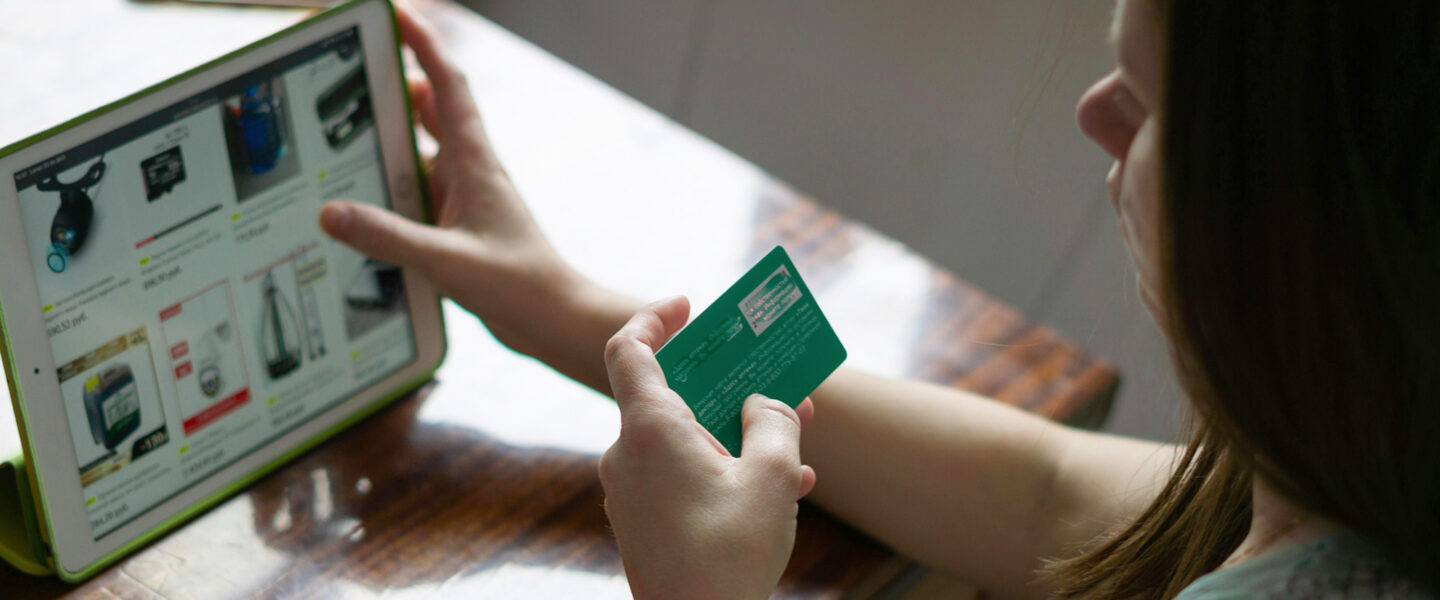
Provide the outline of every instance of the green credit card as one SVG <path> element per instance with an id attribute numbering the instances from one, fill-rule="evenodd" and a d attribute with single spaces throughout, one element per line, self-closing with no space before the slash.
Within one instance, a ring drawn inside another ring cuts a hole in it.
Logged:
<path id="1" fill-rule="evenodd" d="M 844 362 L 846 351 L 783 247 L 777 246 L 655 354 L 671 388 L 683 398 L 695 414 L 697 420 L 735 456 L 741 456 L 741 407 L 750 394 L 759 393 L 795 407 Z"/>

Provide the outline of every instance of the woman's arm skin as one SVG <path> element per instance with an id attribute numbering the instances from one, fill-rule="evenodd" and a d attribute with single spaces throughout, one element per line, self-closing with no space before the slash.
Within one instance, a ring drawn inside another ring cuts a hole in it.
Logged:
<path id="1" fill-rule="evenodd" d="M 896 550 L 1004 597 L 1045 597 L 1046 587 L 1034 577 L 1044 558 L 1065 556 L 1109 527 L 1133 518 L 1155 497 L 1169 474 L 1174 447 L 1072 429 L 1004 404 L 963 391 L 921 382 L 890 379 L 841 369 L 812 395 L 816 411 L 801 440 L 803 460 L 817 472 L 817 484 L 809 500 Z"/>
<path id="2" fill-rule="evenodd" d="M 1107 527 L 1133 517 L 1154 497 L 1167 474 L 1172 453 L 1167 447 L 1073 430 L 990 400 L 949 388 L 840 370 L 814 393 L 815 414 L 801 439 L 803 458 L 818 474 L 812 501 L 899 551 L 1008 597 L 1043 595 L 1032 574 L 1043 557 L 1063 555 Z M 377 207 L 345 202 L 329 202 L 321 212 L 321 226 L 332 236 L 373 257 L 413 267 L 486 323 L 500 342 L 608 395 L 612 391 L 604 359 L 607 342 L 643 304 L 591 282 L 557 255 L 534 222 L 492 150 L 463 75 L 447 57 L 427 25 L 401 13 L 401 31 L 430 79 L 411 85 L 420 119 L 441 145 L 428 177 L 437 224 L 417 224 Z M 635 533 L 621 543 L 626 553 L 641 553 L 644 536 Z"/>

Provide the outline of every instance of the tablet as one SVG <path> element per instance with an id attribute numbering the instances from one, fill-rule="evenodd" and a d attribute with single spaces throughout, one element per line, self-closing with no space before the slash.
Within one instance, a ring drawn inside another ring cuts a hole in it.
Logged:
<path id="1" fill-rule="evenodd" d="M 0 315 L 4 360 L 22 436 L 29 487 L 48 566 L 68 580 L 83 579 L 130 550 L 204 509 L 431 376 L 445 349 L 438 292 L 412 273 L 365 257 L 323 235 L 316 220 L 323 201 L 341 198 L 381 205 L 419 221 L 427 218 L 392 9 L 386 0 L 355 0 L 157 86 L 0 151 Z"/>

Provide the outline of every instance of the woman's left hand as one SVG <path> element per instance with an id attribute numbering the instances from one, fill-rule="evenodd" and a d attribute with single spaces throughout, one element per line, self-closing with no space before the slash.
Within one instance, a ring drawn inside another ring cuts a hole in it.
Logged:
<path id="1" fill-rule="evenodd" d="M 742 454 L 734 458 L 698 423 L 687 404 L 669 388 L 653 352 L 687 322 L 689 304 L 682 296 L 642 308 L 606 345 L 605 361 L 622 420 L 620 437 L 601 459 L 599 469 L 606 496 L 605 508 L 615 534 L 631 589 L 636 598 L 768 598 L 783 572 L 793 549 L 799 500 L 814 487 L 815 473 L 800 462 L 799 441 L 802 428 L 814 411 L 808 399 L 795 410 L 778 401 L 757 395 L 748 398 L 742 411 Z"/>

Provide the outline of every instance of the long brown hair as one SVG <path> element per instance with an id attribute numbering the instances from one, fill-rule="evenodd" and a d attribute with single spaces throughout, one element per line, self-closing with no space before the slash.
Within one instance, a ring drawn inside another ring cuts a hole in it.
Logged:
<path id="1" fill-rule="evenodd" d="M 1163 134 L 1164 194 L 1160 230 L 1163 321 L 1183 388 L 1195 406 L 1198 428 L 1179 467 L 1157 499 L 1137 520 L 1094 542 L 1082 555 L 1054 563 L 1048 571 L 1060 597 L 1171 598 L 1197 577 L 1213 569 L 1240 543 L 1249 527 L 1251 475 L 1259 473 L 1289 500 L 1362 536 L 1404 574 L 1433 590 L 1440 586 L 1440 234 L 1440 3 L 1424 0 L 1363 3 L 1344 0 L 1130 0 L 1159 2 L 1167 34 Z"/>

